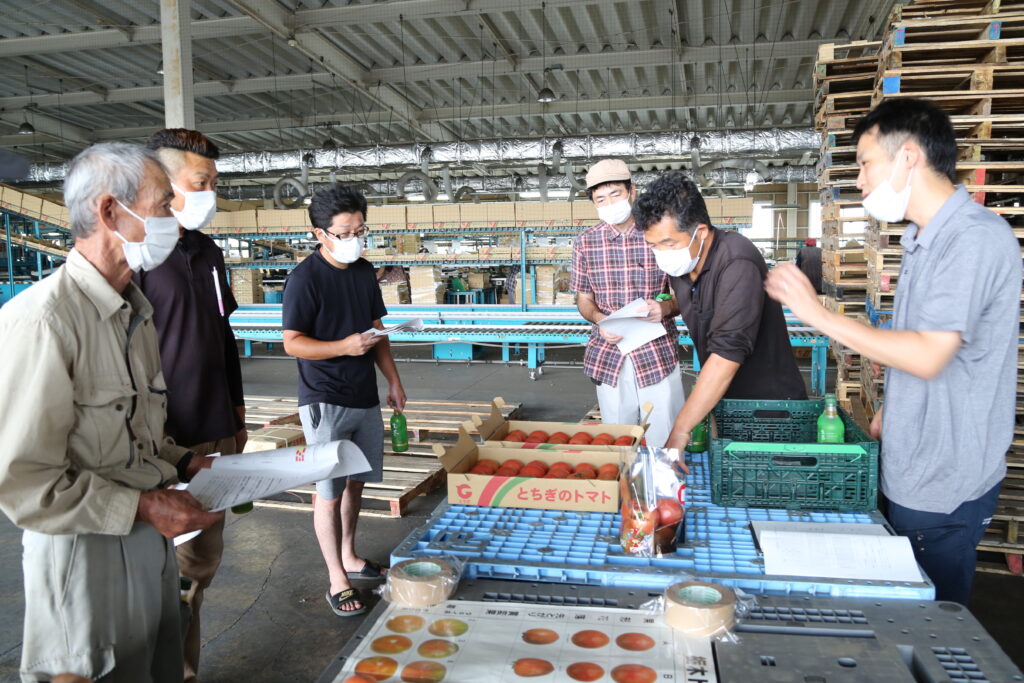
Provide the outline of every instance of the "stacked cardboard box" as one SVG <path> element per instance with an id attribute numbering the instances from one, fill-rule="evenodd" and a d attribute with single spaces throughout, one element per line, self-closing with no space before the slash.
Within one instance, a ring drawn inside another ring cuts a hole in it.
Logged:
<path id="1" fill-rule="evenodd" d="M 467 276 L 468 285 L 470 289 L 485 289 L 491 287 L 490 274 L 482 271 L 470 271 Z"/>
<path id="2" fill-rule="evenodd" d="M 411 303 L 409 285 L 403 281 L 396 283 L 380 283 L 383 301 L 387 305 L 392 305 L 407 304 Z"/>
<path id="3" fill-rule="evenodd" d="M 555 305 L 557 294 L 568 291 L 569 271 L 560 266 L 550 265 L 537 265 L 533 270 L 537 284 L 536 295 L 536 305 Z M 517 277 L 516 286 L 516 303 L 523 301 L 523 291 L 525 279 L 525 295 L 527 303 L 533 303 L 532 295 L 533 287 L 529 277 Z M 563 296 L 562 301 L 566 300 Z"/>
<path id="4" fill-rule="evenodd" d="M 443 303 L 446 283 L 439 267 L 427 266 L 415 266 L 410 268 L 410 296 L 412 304 L 436 304 Z"/>
<path id="5" fill-rule="evenodd" d="M 230 270 L 231 288 L 236 302 L 240 304 L 255 304 L 264 302 L 264 295 L 262 283 L 262 273 L 259 269 L 241 268 Z"/>

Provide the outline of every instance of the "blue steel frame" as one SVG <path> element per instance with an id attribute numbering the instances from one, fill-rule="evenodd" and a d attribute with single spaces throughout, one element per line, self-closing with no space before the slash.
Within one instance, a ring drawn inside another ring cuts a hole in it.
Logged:
<path id="1" fill-rule="evenodd" d="M 589 337 L 589 326 L 582 322 L 574 307 L 532 306 L 526 311 L 517 305 L 509 306 L 463 307 L 405 306 L 386 315 L 385 324 L 391 325 L 419 317 L 427 324 L 457 325 L 464 328 L 455 333 L 449 330 L 406 332 L 391 335 L 392 341 L 400 342 L 486 343 L 502 345 L 502 360 L 508 363 L 512 344 L 526 346 L 528 369 L 535 370 L 544 363 L 546 344 L 585 344 Z M 277 304 L 243 305 L 230 318 L 236 338 L 244 341 L 246 356 L 252 356 L 252 343 L 283 343 L 281 324 L 281 306 Z M 793 330 L 790 335 L 791 346 L 811 348 L 811 393 L 818 396 L 825 394 L 828 336 Z M 546 320 L 542 323 L 554 325 L 579 325 L 579 331 L 553 331 L 531 330 L 529 326 L 539 322 L 530 313 L 563 314 L 559 319 Z M 524 313 L 522 318 L 482 319 L 474 314 L 482 312 Z M 679 345 L 693 347 L 693 341 L 684 325 L 679 322 Z M 497 324 L 504 326 L 518 325 L 523 328 L 494 330 Z M 693 354 L 694 370 L 700 370 L 695 348 Z M 488 327 L 492 329 L 473 332 L 471 327 Z"/>

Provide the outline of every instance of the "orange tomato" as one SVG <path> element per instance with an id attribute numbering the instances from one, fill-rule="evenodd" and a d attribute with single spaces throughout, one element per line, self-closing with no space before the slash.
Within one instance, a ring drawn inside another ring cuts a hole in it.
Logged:
<path id="1" fill-rule="evenodd" d="M 619 437 L 614 441 L 613 445 L 620 446 L 629 446 L 633 444 L 634 438 L 628 435 L 624 435 Z"/>
<path id="2" fill-rule="evenodd" d="M 543 477 L 546 473 L 546 471 L 533 465 L 527 465 L 518 471 L 519 476 L 526 477 L 534 477 L 538 478 Z"/>
<path id="3" fill-rule="evenodd" d="M 432 639 L 423 642 L 419 647 L 417 651 L 420 656 L 438 659 L 450 657 L 457 653 L 459 649 L 458 645 L 452 641 L 440 639 Z"/>
<path id="4" fill-rule="evenodd" d="M 497 470 L 499 466 L 498 462 L 492 459 L 483 458 L 483 459 L 478 460 L 477 465 L 484 465 L 491 468 L 493 472 L 493 470 Z"/>
<path id="5" fill-rule="evenodd" d="M 363 674 L 353 674 L 345 679 L 343 683 L 376 683 L 377 679 Z"/>
<path id="6" fill-rule="evenodd" d="M 569 441 L 570 444 L 577 445 L 582 445 L 591 444 L 593 437 L 589 434 L 585 432 L 578 432 L 573 435 Z"/>
<path id="7" fill-rule="evenodd" d="M 578 681 L 587 682 L 597 681 L 604 676 L 604 669 L 600 666 L 594 663 L 588 662 L 578 662 L 569 665 L 566 670 L 567 675 L 574 680 Z"/>
<path id="8" fill-rule="evenodd" d="M 515 674 L 521 677 L 534 677 L 546 675 L 554 671 L 554 666 L 547 660 L 535 658 L 519 658 L 513 665 L 513 670 Z"/>
<path id="9" fill-rule="evenodd" d="M 446 673 L 446 668 L 441 664 L 437 662 L 420 660 L 411 662 L 404 667 L 401 676 L 401 680 L 406 683 L 436 683 L 442 680 Z"/>
<path id="10" fill-rule="evenodd" d="M 491 475 L 495 474 L 496 470 L 492 469 L 484 464 L 476 463 L 469 471 L 470 474 L 485 475 Z"/>
<path id="11" fill-rule="evenodd" d="M 637 633 L 626 633 L 619 635 L 616 639 L 616 644 L 623 649 L 633 651 L 643 651 L 648 650 L 654 647 L 656 643 L 651 637 L 645 634 Z"/>
<path id="12" fill-rule="evenodd" d="M 535 628 L 525 631 L 522 635 L 522 639 L 527 643 L 537 645 L 543 645 L 550 644 L 558 640 L 559 634 L 553 630 L 545 628 Z"/>
<path id="13" fill-rule="evenodd" d="M 398 662 L 390 657 L 380 656 L 365 658 L 357 663 L 355 669 L 356 673 L 363 674 L 379 681 L 385 680 L 395 674 L 398 668 Z"/>
<path id="14" fill-rule="evenodd" d="M 446 618 L 433 622 L 428 629 L 431 634 L 442 637 L 457 637 L 463 635 L 468 631 L 469 627 L 467 623 L 457 619 Z"/>
<path id="15" fill-rule="evenodd" d="M 523 464 L 520 460 L 516 459 L 507 459 L 502 463 L 501 467 L 512 467 L 518 470 L 522 468 Z"/>
<path id="16" fill-rule="evenodd" d="M 560 445 L 569 443 L 569 436 L 556 434 L 551 436 L 547 441 L 547 443 L 552 444 L 560 444 Z"/>
<path id="17" fill-rule="evenodd" d="M 612 463 L 602 464 L 598 469 L 597 478 L 600 480 L 614 481 L 618 478 L 619 470 L 618 466 Z"/>
<path id="18" fill-rule="evenodd" d="M 425 624 L 424 618 L 416 615 L 399 615 L 391 619 L 386 623 L 386 627 L 390 630 L 397 633 L 409 633 L 414 632 L 423 628 Z"/>
<path id="19" fill-rule="evenodd" d="M 598 648 L 606 646 L 610 641 L 608 635 L 601 631 L 593 630 L 583 630 L 574 634 L 571 638 L 571 642 L 579 647 L 590 649 Z"/>
<path id="20" fill-rule="evenodd" d="M 644 665 L 636 664 L 625 664 L 614 667 L 611 672 L 612 680 L 616 683 L 654 683 L 657 679 L 657 673 L 652 669 Z"/>
<path id="21" fill-rule="evenodd" d="M 388 635 L 377 638 L 371 643 L 370 648 L 375 652 L 382 654 L 397 654 L 409 649 L 412 647 L 412 642 L 408 637 L 400 635 Z"/>

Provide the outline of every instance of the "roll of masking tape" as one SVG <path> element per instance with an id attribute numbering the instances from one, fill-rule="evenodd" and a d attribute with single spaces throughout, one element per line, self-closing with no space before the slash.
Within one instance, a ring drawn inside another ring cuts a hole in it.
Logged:
<path id="1" fill-rule="evenodd" d="M 670 585 L 665 592 L 665 621 L 672 628 L 687 635 L 706 636 L 722 631 L 730 630 L 735 622 L 735 593 L 728 587 L 700 581 L 688 581 Z"/>
<path id="2" fill-rule="evenodd" d="M 415 607 L 428 607 L 436 605 L 448 599 L 454 591 L 458 583 L 459 575 L 455 567 L 450 563 L 440 559 L 413 559 L 400 562 L 390 568 L 387 575 L 387 584 L 391 601 L 402 606 Z"/>

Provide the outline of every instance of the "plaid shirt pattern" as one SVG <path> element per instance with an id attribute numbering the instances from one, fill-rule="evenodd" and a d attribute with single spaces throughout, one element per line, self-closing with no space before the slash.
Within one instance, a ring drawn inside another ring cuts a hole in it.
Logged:
<path id="1" fill-rule="evenodd" d="M 658 268 L 652 250 L 646 245 L 642 233 L 632 226 L 622 234 L 603 221 L 579 234 L 573 243 L 571 289 L 579 293 L 592 294 L 597 308 L 607 315 L 638 298 L 651 299 L 661 293 L 670 292 L 668 276 Z M 660 382 L 678 366 L 678 333 L 674 320 L 664 320 L 667 335 L 647 343 L 630 354 L 639 386 L 644 387 Z M 586 375 L 606 385 L 617 386 L 619 373 L 624 358 L 616 346 L 606 341 L 600 336 L 597 325 L 593 325 L 584 356 L 584 368 Z"/>

